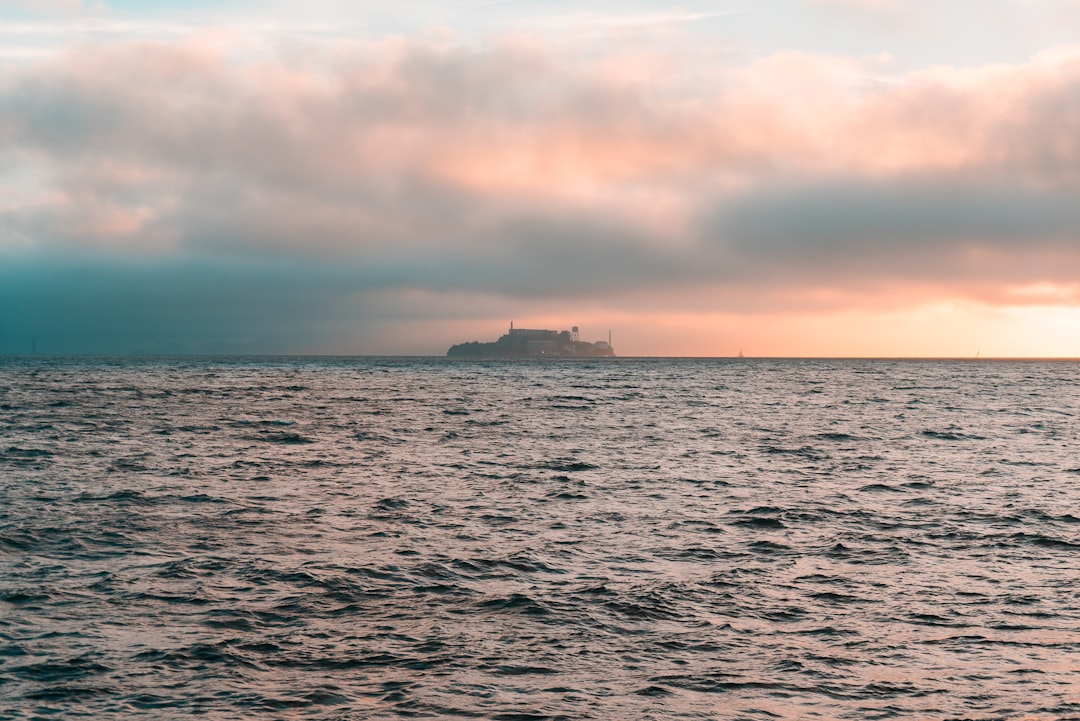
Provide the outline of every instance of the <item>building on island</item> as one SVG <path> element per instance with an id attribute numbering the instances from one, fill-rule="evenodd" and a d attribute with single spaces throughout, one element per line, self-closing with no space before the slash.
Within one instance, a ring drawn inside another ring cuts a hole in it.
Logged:
<path id="1" fill-rule="evenodd" d="M 447 352 L 447 357 L 488 358 L 574 357 L 614 357 L 614 352 L 610 342 L 610 333 L 608 341 L 589 342 L 580 340 L 578 327 L 574 326 L 571 331 L 564 331 L 514 328 L 512 322 L 509 331 L 494 342 L 481 342 L 475 341 L 453 345 Z"/>

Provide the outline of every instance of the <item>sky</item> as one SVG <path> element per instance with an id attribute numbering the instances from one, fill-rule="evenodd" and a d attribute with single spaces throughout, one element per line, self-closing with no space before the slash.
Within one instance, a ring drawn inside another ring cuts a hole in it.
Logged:
<path id="1" fill-rule="evenodd" d="M 581 328 L 583 340 L 611 339 L 619 356 L 1080 357 L 1080 0 L 688 0 L 678 3 L 620 0 L 445 0 L 258 2 L 246 0 L 0 0 L 0 353 L 443 354 L 452 342 L 494 340 L 509 327 Z"/>

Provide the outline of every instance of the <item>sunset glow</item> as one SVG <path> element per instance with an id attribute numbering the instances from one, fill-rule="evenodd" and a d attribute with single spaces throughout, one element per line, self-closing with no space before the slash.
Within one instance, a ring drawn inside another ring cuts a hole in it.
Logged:
<path id="1" fill-rule="evenodd" d="M 180 4 L 0 2 L 0 352 L 73 352 L 261 352 L 442 354 L 453 341 L 496 338 L 510 320 L 556 328 L 578 325 L 604 337 L 610 328 L 627 355 L 912 356 L 1079 356 L 1080 187 L 1080 47 L 1062 36 L 1062 22 L 1080 20 L 1080 6 L 1067 0 L 994 2 L 996 14 L 1027 32 L 1010 46 L 976 19 L 986 4 L 961 2 L 947 15 L 930 3 L 785 2 L 770 12 L 725 3 L 668 6 L 622 3 L 475 6 L 409 3 L 394 11 L 325 0 L 300 19 L 288 5 L 225 3 L 199 10 Z M 944 31 L 967 21 L 962 35 Z"/>

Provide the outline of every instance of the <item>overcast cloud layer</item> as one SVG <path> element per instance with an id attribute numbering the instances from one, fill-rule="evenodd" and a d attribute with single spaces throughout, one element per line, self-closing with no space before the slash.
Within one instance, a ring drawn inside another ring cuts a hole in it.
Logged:
<path id="1" fill-rule="evenodd" d="M 379 32 L 256 35 L 225 25 L 167 27 L 159 18 L 123 29 L 121 9 L 77 3 L 7 4 L 7 29 L 29 23 L 51 39 L 34 45 L 23 39 L 0 65 L 0 352 L 25 352 L 29 340 L 53 352 L 441 352 L 463 332 L 487 328 L 494 337 L 510 317 L 619 319 L 632 347 L 634 314 L 732 315 L 897 311 L 945 300 L 1003 306 L 1080 306 L 1080 44 L 1050 46 L 1019 59 L 908 67 L 884 54 L 857 56 L 791 48 L 763 53 L 710 51 L 710 33 L 696 26 L 714 15 L 685 10 L 673 21 L 604 5 L 605 29 L 567 38 L 544 30 L 427 28 L 399 35 Z M 794 7 L 826 24 L 899 12 L 891 3 L 836 2 Z M 46 30 L 77 22 L 112 29 L 57 39 Z M 997 3 L 1021 15 L 1029 2 Z M 401 327 L 432 333 L 418 341 Z"/>

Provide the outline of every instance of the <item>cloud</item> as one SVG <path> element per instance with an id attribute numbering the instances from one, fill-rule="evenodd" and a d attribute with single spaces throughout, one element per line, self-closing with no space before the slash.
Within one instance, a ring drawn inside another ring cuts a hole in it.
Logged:
<path id="1" fill-rule="evenodd" d="M 874 10 L 891 9 L 898 5 L 897 0 L 808 0 L 813 5 L 828 5 L 853 8 L 863 10 Z"/>
<path id="2" fill-rule="evenodd" d="M 702 68 L 688 56 L 627 53 L 567 55 L 538 41 L 518 39 L 466 45 L 450 37 L 339 43 L 311 52 L 282 49 L 276 58 L 244 56 L 229 36 L 209 35 L 165 43 L 96 44 L 16 68 L 0 81 L 0 184 L 14 200 L 0 206 L 0 244 L 8 274 L 0 327 L 24 334 L 35 324 L 72 335 L 75 327 L 154 338 L 210 338 L 199 347 L 229 348 L 236 338 L 255 336 L 251 348 L 313 347 L 361 313 L 373 329 L 386 317 L 386 303 L 364 306 L 364 297 L 473 298 L 472 312 L 493 298 L 548 307 L 568 302 L 746 309 L 751 305 L 796 308 L 901 285 L 990 302 L 1028 302 L 1010 288 L 1065 284 L 1077 269 L 1075 194 L 1080 181 L 1080 48 L 1062 48 L 1014 65 L 929 69 L 882 81 L 879 60 L 782 53 L 747 64 Z"/>
<path id="3" fill-rule="evenodd" d="M 276 263 L 246 259 L 242 262 L 205 261 L 196 258 L 164 261 L 105 254 L 75 256 L 4 257 L 0 270 L 0 352 L 27 352 L 27 341 L 40 335 L 39 351 L 54 353 L 127 353 L 272 352 L 286 346 L 296 348 L 324 333 L 327 327 L 341 329 L 341 319 L 336 309 L 343 294 L 343 279 L 331 268 Z"/>
<path id="4" fill-rule="evenodd" d="M 107 13 L 106 4 L 98 0 L 0 0 L 0 14 L 9 13 L 32 18 L 88 18 L 101 17 Z"/>
<path id="5" fill-rule="evenodd" d="M 1048 302 L 1072 303 L 1078 299 L 1071 291 L 1063 293 L 1080 271 L 1080 253 L 1076 253 L 1076 235 L 1080 220 L 1074 189 L 1053 191 L 991 183 L 950 183 L 935 179 L 874 181 L 850 180 L 757 189 L 735 200 L 728 199 L 703 219 L 702 233 L 713 241 L 736 277 L 756 278 L 758 286 L 799 288 L 790 300 L 803 304 L 882 306 L 936 297 L 966 298 L 994 304 L 1017 305 Z"/>

